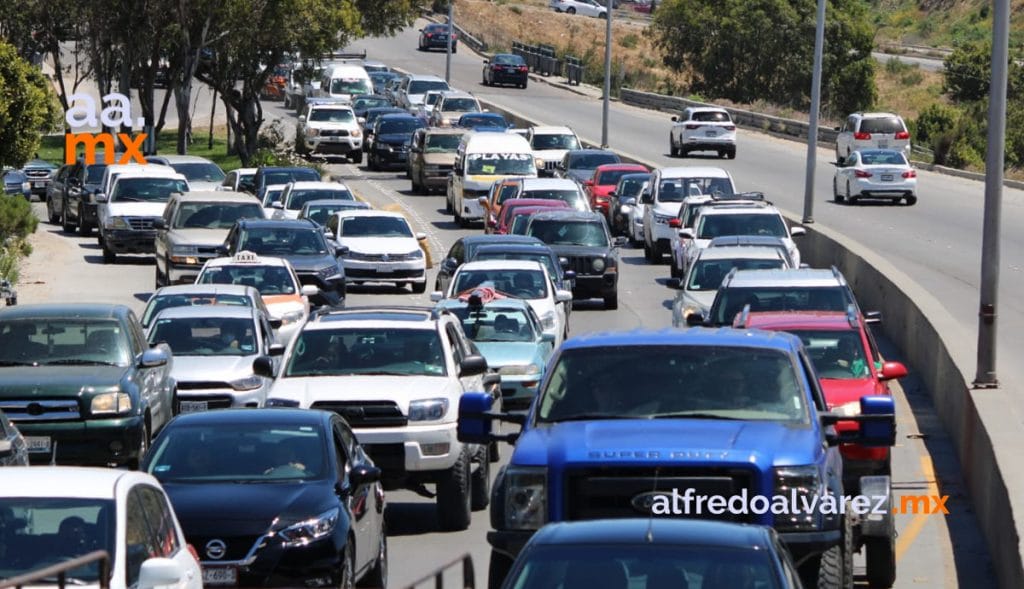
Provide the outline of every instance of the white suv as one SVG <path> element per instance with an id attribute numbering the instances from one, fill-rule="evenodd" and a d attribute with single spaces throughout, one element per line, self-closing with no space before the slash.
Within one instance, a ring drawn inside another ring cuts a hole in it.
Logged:
<path id="1" fill-rule="evenodd" d="M 675 167 L 656 169 L 653 173 L 649 186 L 641 194 L 640 202 L 644 205 L 643 228 L 644 255 L 648 263 L 656 263 L 662 260 L 663 255 L 670 252 L 671 242 L 677 238 L 676 228 L 670 226 L 671 220 L 677 217 L 685 197 L 692 196 L 720 194 L 731 195 L 736 192 L 731 174 L 723 169 L 712 167 Z"/>
<path id="2" fill-rule="evenodd" d="M 898 115 L 890 113 L 855 113 L 850 115 L 842 126 L 837 128 L 836 151 L 837 159 L 840 163 L 854 151 L 866 149 L 894 149 L 902 151 L 909 160 L 911 155 L 911 144 L 909 131 L 903 119 Z"/>
<path id="3" fill-rule="evenodd" d="M 734 159 L 736 154 L 736 126 L 726 109 L 712 107 L 689 107 L 684 110 L 682 116 L 672 116 L 673 125 L 670 134 L 669 146 L 671 157 L 684 157 L 693 151 L 716 151 L 719 157 Z"/>
<path id="4" fill-rule="evenodd" d="M 535 158 L 543 162 L 543 167 L 538 164 L 538 171 L 540 176 L 554 176 L 566 153 L 571 150 L 581 149 L 582 145 L 577 135 L 571 128 L 563 126 L 532 126 L 527 131 L 526 138 L 530 144 Z"/>
<path id="5" fill-rule="evenodd" d="M 284 353 L 283 365 L 268 395 L 267 406 L 312 408 L 337 412 L 346 419 L 368 454 L 382 470 L 385 489 L 408 488 L 427 495 L 426 484 L 436 484 L 437 510 L 442 529 L 460 531 L 470 526 L 471 510 L 485 509 L 489 501 L 490 447 L 461 443 L 456 435 L 460 395 L 468 391 L 482 391 L 497 384 L 497 375 L 486 375 L 487 363 L 474 344 L 465 337 L 459 318 L 447 312 L 418 307 L 368 307 L 324 310 L 313 315 Z M 269 358 L 256 362 L 257 373 L 266 376 L 274 373 Z"/>
<path id="6" fill-rule="evenodd" d="M 352 163 L 362 163 L 362 148 L 363 144 L 361 127 L 351 106 L 339 104 L 309 104 L 299 118 L 296 128 L 296 151 L 301 155 L 319 153 L 327 155 L 336 155 L 347 156 Z"/>

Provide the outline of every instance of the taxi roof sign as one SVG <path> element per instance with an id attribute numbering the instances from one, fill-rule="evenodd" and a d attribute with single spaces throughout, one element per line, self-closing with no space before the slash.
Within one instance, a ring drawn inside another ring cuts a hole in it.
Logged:
<path id="1" fill-rule="evenodd" d="M 240 263 L 260 263 L 261 261 L 258 255 L 251 251 L 241 251 L 236 254 L 232 257 L 233 262 Z"/>

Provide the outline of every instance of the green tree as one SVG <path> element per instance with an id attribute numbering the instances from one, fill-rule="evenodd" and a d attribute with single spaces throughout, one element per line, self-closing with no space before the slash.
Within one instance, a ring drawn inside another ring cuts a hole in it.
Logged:
<path id="1" fill-rule="evenodd" d="M 816 0 L 665 0 L 654 15 L 653 28 L 657 45 L 663 50 L 665 64 L 677 72 L 690 72 L 693 82 L 691 90 L 704 95 L 748 103 L 761 99 L 778 104 L 800 108 L 808 107 L 812 72 Z M 845 112 L 867 107 L 874 101 L 874 65 L 870 56 L 874 33 L 863 0 L 833 0 L 830 5 L 826 32 L 822 90 L 824 111 Z"/>
<path id="2" fill-rule="evenodd" d="M 49 82 L 39 70 L 18 56 L 14 46 L 0 40 L 0 165 L 20 167 L 33 156 L 39 147 L 42 133 L 50 131 L 60 119 L 61 111 Z"/>
<path id="3" fill-rule="evenodd" d="M 991 38 L 979 41 L 958 43 L 951 54 L 944 61 L 944 90 L 954 101 L 963 102 L 982 100 L 988 96 L 991 77 Z M 1024 90 L 1024 68 L 1021 64 L 1024 59 L 1024 49 L 1017 47 L 1011 47 L 1009 56 L 1008 95 L 1011 100 Z"/>

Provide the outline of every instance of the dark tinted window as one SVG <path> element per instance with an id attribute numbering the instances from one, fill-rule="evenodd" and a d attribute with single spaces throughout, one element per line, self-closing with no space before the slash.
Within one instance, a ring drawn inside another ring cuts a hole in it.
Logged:
<path id="1" fill-rule="evenodd" d="M 367 327 L 335 330 L 305 330 L 298 335 L 284 373 L 285 378 L 289 377 L 366 374 L 379 374 L 441 376 L 446 375 L 446 363 L 444 350 L 438 332 L 433 329 L 400 329 Z"/>
<path id="2" fill-rule="evenodd" d="M 121 177 L 115 182 L 110 198 L 110 202 L 166 202 L 172 193 L 183 193 L 188 191 L 188 185 L 183 179 L 146 177 L 125 178 Z"/>
<path id="3" fill-rule="evenodd" d="M 602 185 L 615 185 L 624 175 L 635 172 L 625 170 L 608 170 L 600 173 L 595 184 Z"/>
<path id="4" fill-rule="evenodd" d="M 723 112 L 695 112 L 692 116 L 692 121 L 707 122 L 729 122 L 730 118 L 728 114 Z"/>
<path id="5" fill-rule="evenodd" d="M 408 119 L 386 120 L 381 121 L 376 133 L 381 135 L 386 134 L 402 134 L 406 133 L 410 134 L 417 129 L 425 126 L 423 122 L 418 119 L 410 118 Z"/>
<path id="6" fill-rule="evenodd" d="M 711 291 L 717 290 L 725 276 L 734 268 L 742 270 L 771 269 L 779 269 L 784 267 L 784 262 L 780 259 L 715 259 L 711 260 L 700 260 L 690 273 L 687 289 Z"/>
<path id="7" fill-rule="evenodd" d="M 895 117 L 889 117 L 887 118 L 866 118 L 861 120 L 859 131 L 865 133 L 894 134 L 905 130 L 901 120 Z"/>
<path id="8" fill-rule="evenodd" d="M 532 147 L 536 150 L 567 150 L 578 149 L 580 146 L 578 140 L 574 135 L 564 134 L 539 134 L 532 137 Z"/>
<path id="9" fill-rule="evenodd" d="M 412 232 L 407 222 L 403 219 L 395 217 L 357 216 L 342 219 L 341 224 L 340 236 L 347 237 L 413 237 Z"/>
<path id="10" fill-rule="evenodd" d="M 245 218 L 264 218 L 264 212 L 259 203 L 255 201 L 251 203 L 211 203 L 189 202 L 181 204 L 174 220 L 173 228 L 181 228 L 230 229 L 237 220 Z"/>
<path id="11" fill-rule="evenodd" d="M 491 63 L 503 65 L 525 65 L 525 61 L 521 56 L 512 54 L 499 54 L 492 57 Z"/>
<path id="12" fill-rule="evenodd" d="M 869 361 L 859 331 L 850 329 L 841 331 L 807 330 L 786 330 L 801 338 L 806 351 L 813 363 L 819 378 L 828 379 L 861 379 L 870 377 Z"/>
<path id="13" fill-rule="evenodd" d="M 409 83 L 407 93 L 412 95 L 419 94 L 423 94 L 430 90 L 449 90 L 450 88 L 448 84 L 442 80 L 414 80 Z"/>
<path id="14" fill-rule="evenodd" d="M 295 181 L 320 181 L 320 175 L 315 169 L 298 169 L 300 170 L 266 172 L 262 177 L 262 186 L 281 184 L 285 184 Z"/>
<path id="15" fill-rule="evenodd" d="M 534 220 L 529 226 L 528 234 L 539 239 L 549 245 L 575 245 L 599 247 L 607 247 L 609 242 L 604 226 L 599 222 L 566 221 L 559 219 L 551 220 Z"/>
<path id="16" fill-rule="evenodd" d="M 0 577 L 5 579 L 31 572 L 42 567 L 69 560 L 95 550 L 107 550 L 113 557 L 116 545 L 115 501 L 104 499 L 52 498 L 40 497 L 5 497 L 0 505 Z M 99 562 L 68 570 L 68 585 L 95 584 L 99 578 Z M 83 581 L 76 584 L 72 579 Z"/>
<path id="17" fill-rule="evenodd" d="M 784 238 L 788 236 L 785 223 L 779 214 L 723 214 L 721 215 L 703 215 L 698 220 L 697 236 L 701 239 L 709 239 L 720 236 L 743 235 L 765 235 Z"/>
<path id="18" fill-rule="evenodd" d="M 258 255 L 271 256 L 311 255 L 326 253 L 327 249 L 322 233 L 312 228 L 298 226 L 296 227 L 279 227 L 275 228 L 265 227 L 248 228 L 243 231 L 235 251 L 251 251 Z"/>
<path id="19" fill-rule="evenodd" d="M 248 356 L 257 353 L 256 325 L 251 319 L 232 317 L 196 317 L 162 318 L 158 317 L 155 321 L 149 337 L 150 343 L 166 342 L 175 355 L 208 356 Z"/>
<path id="20" fill-rule="evenodd" d="M 245 295 L 221 294 L 174 294 L 172 295 L 158 295 L 149 301 L 142 317 L 142 323 L 146 328 L 160 311 L 169 308 L 184 306 L 217 304 L 226 305 L 251 306 L 253 301 Z"/>
<path id="21" fill-rule="evenodd" d="M 128 338 L 119 321 L 112 319 L 99 319 L 61 318 L 43 319 L 27 318 L 0 322 L 0 366 L 14 366 L 23 364 L 52 365 L 103 365 L 128 366 L 130 359 L 130 354 Z"/>
<path id="22" fill-rule="evenodd" d="M 213 182 L 219 182 L 223 180 L 225 176 L 224 172 L 216 164 L 210 163 L 196 162 L 194 163 L 176 163 L 171 166 L 175 171 L 185 176 L 188 181 Z"/>
<path id="23" fill-rule="evenodd" d="M 346 189 L 332 189 L 319 188 L 315 189 L 295 189 L 290 192 L 288 206 L 288 210 L 300 210 L 305 203 L 315 200 L 338 200 L 351 201 L 355 200 L 351 192 Z"/>
<path id="24" fill-rule="evenodd" d="M 713 322 L 720 325 L 731 325 L 736 314 L 743 310 L 744 306 L 749 304 L 752 312 L 761 311 L 845 311 L 848 304 L 853 302 L 848 300 L 843 289 L 839 286 L 829 287 L 808 287 L 786 286 L 784 287 L 732 287 L 720 290 L 711 313 Z"/>
<path id="25" fill-rule="evenodd" d="M 614 163 L 619 163 L 620 159 L 618 155 L 613 153 L 592 153 L 588 154 L 574 154 L 570 156 L 569 167 L 577 169 L 593 169 L 603 164 Z"/>

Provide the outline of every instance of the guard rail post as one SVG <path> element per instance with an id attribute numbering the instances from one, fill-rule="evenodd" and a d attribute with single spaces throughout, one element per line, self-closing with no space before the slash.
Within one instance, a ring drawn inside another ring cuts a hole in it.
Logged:
<path id="1" fill-rule="evenodd" d="M 545 76 L 549 76 L 555 73 L 556 60 L 555 55 L 555 47 L 548 45 L 542 44 L 537 47 L 539 55 L 540 71 L 541 75 Z"/>
<path id="2" fill-rule="evenodd" d="M 565 62 L 566 66 L 565 71 L 568 85 L 581 85 L 583 69 L 581 60 L 574 56 L 565 56 Z"/>

